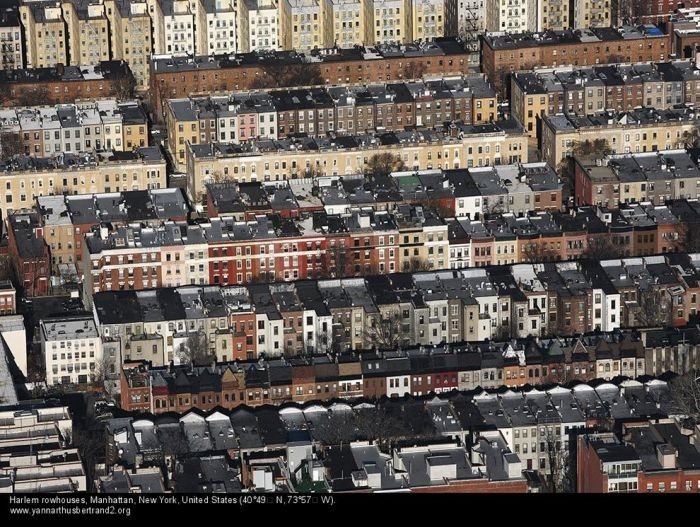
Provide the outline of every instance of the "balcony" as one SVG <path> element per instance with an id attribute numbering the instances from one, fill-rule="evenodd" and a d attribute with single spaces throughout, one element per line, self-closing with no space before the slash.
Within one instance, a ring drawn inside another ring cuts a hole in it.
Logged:
<path id="1" fill-rule="evenodd" d="M 608 478 L 611 479 L 633 478 L 637 478 L 637 471 L 627 471 L 629 472 L 609 473 L 608 474 Z"/>

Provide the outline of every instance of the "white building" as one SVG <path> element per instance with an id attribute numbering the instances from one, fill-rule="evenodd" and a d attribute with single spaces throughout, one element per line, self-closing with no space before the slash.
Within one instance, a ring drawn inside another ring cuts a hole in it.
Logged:
<path id="1" fill-rule="evenodd" d="M 255 51 L 288 49 L 291 45 L 291 36 L 288 31 L 283 32 L 282 28 L 283 22 L 290 26 L 290 18 L 289 4 L 284 0 L 280 1 L 272 0 L 241 0 L 240 4 L 239 37 L 239 47 L 241 52 L 251 52 Z"/>
<path id="2" fill-rule="evenodd" d="M 537 30 L 538 17 L 537 0 L 497 0 L 486 3 L 486 31 L 505 31 L 514 33 Z"/>
<path id="3" fill-rule="evenodd" d="M 481 268 L 472 268 L 468 269 L 463 269 L 460 273 L 465 281 L 469 283 L 473 296 L 479 306 L 479 318 L 477 329 L 476 341 L 494 338 L 499 325 L 499 318 L 500 314 L 498 308 L 499 297 L 498 292 L 491 282 L 485 269 Z M 473 254 L 471 258 L 473 262 Z"/>
<path id="4" fill-rule="evenodd" d="M 187 0 L 163 0 L 161 3 L 163 14 L 165 53 L 175 56 L 179 56 L 194 55 L 196 51 L 196 38 L 195 15 Z"/>
<path id="5" fill-rule="evenodd" d="M 87 488 L 86 476 L 77 448 L 71 448 L 70 441 L 72 434 L 72 420 L 67 407 L 44 407 L 40 405 L 32 405 L 31 410 L 25 405 L 4 407 L 0 413 L 0 492 L 26 493 L 43 492 L 47 493 L 70 492 L 85 492 Z"/>
<path id="6" fill-rule="evenodd" d="M 238 36 L 236 6 L 236 0 L 202 0 L 205 21 L 204 27 L 199 30 L 205 32 L 206 44 L 204 51 L 208 55 L 236 53 L 238 50 Z"/>
<path id="7" fill-rule="evenodd" d="M 66 384 L 85 384 L 90 383 L 103 376 L 102 351 L 102 343 L 92 316 L 74 316 L 40 320 L 40 331 L 42 351 L 45 356 L 47 385 Z"/>
<path id="8" fill-rule="evenodd" d="M 9 352 L 12 356 L 16 365 L 25 376 L 28 374 L 27 363 L 27 339 L 23 315 L 7 315 L 5 316 L 0 316 L 0 334 L 4 340 L 5 350 Z"/>
<path id="9" fill-rule="evenodd" d="M 101 116 L 103 127 L 103 134 L 104 148 L 109 149 L 123 150 L 122 139 L 122 117 L 117 111 L 117 106 L 116 101 L 112 100 L 96 101 L 97 107 Z"/>
<path id="10" fill-rule="evenodd" d="M 277 357 L 282 355 L 283 349 L 284 327 L 284 319 L 275 317 L 273 313 L 256 313 L 257 337 L 257 349 L 258 355 L 263 353 L 268 357 Z"/>

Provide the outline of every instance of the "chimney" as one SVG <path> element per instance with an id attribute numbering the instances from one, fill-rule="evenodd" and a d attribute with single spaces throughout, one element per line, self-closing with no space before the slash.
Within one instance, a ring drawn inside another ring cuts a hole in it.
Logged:
<path id="1" fill-rule="evenodd" d="M 656 446 L 658 460 L 663 470 L 676 469 L 676 450 L 671 444 L 664 443 Z"/>

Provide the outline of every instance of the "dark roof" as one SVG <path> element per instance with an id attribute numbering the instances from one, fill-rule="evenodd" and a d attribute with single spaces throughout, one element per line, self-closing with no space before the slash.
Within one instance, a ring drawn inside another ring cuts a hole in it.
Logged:
<path id="1" fill-rule="evenodd" d="M 631 461 L 639 461 L 640 458 L 635 449 L 631 446 L 619 444 L 613 444 L 600 441 L 595 441 L 591 443 L 601 461 L 605 463 Z"/>

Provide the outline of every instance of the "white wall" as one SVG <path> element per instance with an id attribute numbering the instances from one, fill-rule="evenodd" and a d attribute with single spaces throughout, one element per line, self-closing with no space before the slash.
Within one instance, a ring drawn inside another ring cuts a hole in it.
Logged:
<path id="1" fill-rule="evenodd" d="M 8 350 L 12 355 L 16 364 L 22 373 L 27 376 L 27 355 L 26 332 L 21 315 L 8 315 L 10 316 L 0 317 L 0 333 L 5 340 Z"/>

